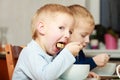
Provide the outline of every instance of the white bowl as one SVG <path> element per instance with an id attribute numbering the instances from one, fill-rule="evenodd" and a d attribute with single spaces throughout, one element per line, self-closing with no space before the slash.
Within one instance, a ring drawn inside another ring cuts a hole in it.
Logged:
<path id="1" fill-rule="evenodd" d="M 62 74 L 60 78 L 64 80 L 81 80 L 86 79 L 87 75 L 88 76 L 90 68 L 90 65 L 86 64 L 75 64 L 73 65 Z"/>
<path id="2" fill-rule="evenodd" d="M 96 67 L 95 69 L 91 70 L 101 76 L 110 76 L 114 74 L 115 72 L 116 67 L 116 63 L 108 63 L 103 67 Z"/>

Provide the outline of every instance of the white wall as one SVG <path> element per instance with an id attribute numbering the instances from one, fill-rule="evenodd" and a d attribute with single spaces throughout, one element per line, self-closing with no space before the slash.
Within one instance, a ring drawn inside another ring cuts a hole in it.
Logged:
<path id="1" fill-rule="evenodd" d="M 94 18 L 95 22 L 95 24 L 99 24 L 100 22 L 100 0 L 87 0 L 86 2 L 86 6 L 89 11 L 90 11 Z"/>
<path id="2" fill-rule="evenodd" d="M 32 16 L 39 7 L 45 4 L 50 3 L 58 3 L 66 5 L 75 4 L 80 4 L 84 6 L 86 6 L 86 1 L 90 1 L 88 0 L 0 0 L 0 27 L 5 26 L 3 27 L 8 27 L 8 31 L 7 35 L 8 43 L 10 43 L 18 45 L 24 45 L 28 43 L 31 39 L 31 30 L 30 26 L 31 18 Z"/>

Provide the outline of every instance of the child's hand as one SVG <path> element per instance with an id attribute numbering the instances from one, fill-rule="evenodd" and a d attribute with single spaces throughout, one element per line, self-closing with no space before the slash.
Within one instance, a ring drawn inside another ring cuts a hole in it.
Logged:
<path id="1" fill-rule="evenodd" d="M 78 42 L 70 42 L 72 43 L 69 43 L 64 47 L 68 48 L 73 55 L 73 56 L 77 56 L 80 50 L 83 49 L 84 45 L 83 47 L 82 43 Z"/>
<path id="2" fill-rule="evenodd" d="M 97 74 L 93 72 L 89 72 L 88 77 L 89 78 L 95 78 L 95 80 L 100 80 L 100 76 Z"/>
<path id="3" fill-rule="evenodd" d="M 107 53 L 101 53 L 103 54 L 99 54 L 93 57 L 93 59 L 97 65 L 97 66 L 101 66 L 102 67 L 103 66 L 109 61 L 110 57 Z"/>

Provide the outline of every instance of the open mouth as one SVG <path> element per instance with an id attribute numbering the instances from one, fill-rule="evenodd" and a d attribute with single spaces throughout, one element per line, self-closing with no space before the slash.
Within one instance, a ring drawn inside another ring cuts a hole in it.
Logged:
<path id="1" fill-rule="evenodd" d="M 65 43 L 63 42 L 58 42 L 56 45 L 57 48 L 59 49 L 63 49 L 65 47 Z"/>

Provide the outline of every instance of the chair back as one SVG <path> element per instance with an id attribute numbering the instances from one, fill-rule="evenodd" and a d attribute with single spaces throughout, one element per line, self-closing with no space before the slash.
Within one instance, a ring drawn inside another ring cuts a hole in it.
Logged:
<path id="1" fill-rule="evenodd" d="M 12 75 L 17 61 L 20 53 L 23 48 L 22 46 L 17 46 L 9 44 L 8 43 L 5 47 L 6 56 L 6 60 L 8 72 L 9 80 L 12 80 Z"/>

